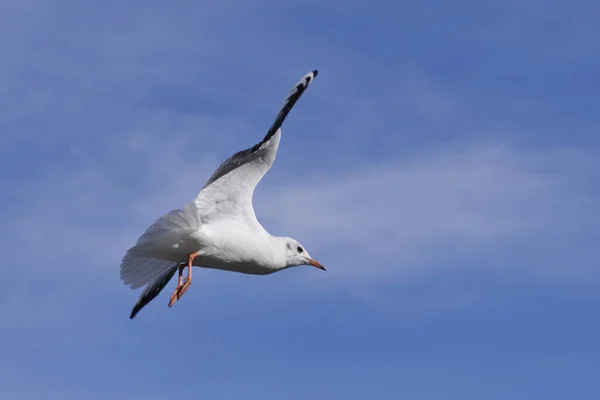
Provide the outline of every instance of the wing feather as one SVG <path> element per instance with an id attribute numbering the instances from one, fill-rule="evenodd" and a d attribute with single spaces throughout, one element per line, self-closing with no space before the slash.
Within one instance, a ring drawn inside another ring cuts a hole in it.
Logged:
<path id="1" fill-rule="evenodd" d="M 167 270 L 162 274 L 153 282 L 146 287 L 138 299 L 132 310 L 130 315 L 130 319 L 133 319 L 140 310 L 158 295 L 161 291 L 168 283 L 171 279 L 176 271 L 178 266 L 176 263 L 172 268 Z"/>
<path id="2" fill-rule="evenodd" d="M 212 175 L 198 195 L 194 203 L 198 209 L 203 210 L 203 217 L 210 218 L 227 215 L 229 217 L 241 216 L 252 221 L 256 221 L 252 205 L 252 198 L 255 187 L 273 164 L 279 145 L 281 134 L 281 127 L 290 111 L 318 74 L 316 69 L 301 78 L 292 88 L 286 97 L 273 123 L 262 140 L 251 148 L 236 153 L 225 161 Z"/>
<path id="3" fill-rule="evenodd" d="M 134 289 L 141 287 L 151 282 L 170 267 L 177 260 L 163 258 L 173 251 L 174 246 L 184 241 L 200 227 L 201 222 L 197 209 L 193 203 L 189 203 L 182 209 L 171 210 L 167 215 L 161 217 L 144 232 L 137 241 L 136 245 L 129 249 L 123 258 L 120 267 L 120 275 L 124 283 Z"/>
<path id="4" fill-rule="evenodd" d="M 295 104 L 318 74 L 318 70 L 314 70 L 301 78 L 292 88 L 285 99 L 276 118 L 264 137 L 259 143 L 248 149 L 240 151 L 236 153 L 221 164 L 209 179 L 204 187 L 207 187 L 220 178 L 243 165 L 256 159 L 256 156 L 261 148 L 268 147 L 269 141 L 280 129 L 287 116 Z"/>

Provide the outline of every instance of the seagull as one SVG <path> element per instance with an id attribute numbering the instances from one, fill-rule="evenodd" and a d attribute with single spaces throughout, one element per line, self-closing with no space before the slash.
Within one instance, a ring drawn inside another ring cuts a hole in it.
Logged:
<path id="1" fill-rule="evenodd" d="M 258 221 L 253 208 L 252 198 L 256 186 L 274 162 L 281 138 L 281 126 L 292 108 L 318 74 L 317 69 L 303 76 L 291 89 L 273 123 L 263 139 L 252 147 L 236 153 L 221 164 L 208 180 L 193 202 L 186 204 L 183 209 L 176 209 L 159 218 L 138 239 L 135 245 L 127 251 L 121 262 L 120 273 L 121 280 L 133 290 L 146 286 L 130 313 L 130 320 L 146 305 L 153 300 L 178 271 L 177 285 L 169 301 L 169 308 L 182 297 L 192 283 L 192 270 L 193 266 L 257 275 L 267 275 L 293 266 L 310 265 L 322 270 L 326 270 L 322 264 L 311 257 L 305 247 L 296 240 L 289 237 L 279 237 L 270 235 Z M 183 281 L 183 272 L 187 268 L 187 276 Z"/>

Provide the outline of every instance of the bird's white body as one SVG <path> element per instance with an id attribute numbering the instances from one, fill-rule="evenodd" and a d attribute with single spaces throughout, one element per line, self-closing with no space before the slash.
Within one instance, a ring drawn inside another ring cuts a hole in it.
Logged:
<path id="1" fill-rule="evenodd" d="M 184 232 L 172 241 L 147 243 L 143 252 L 145 256 L 164 260 L 170 262 L 184 262 L 190 253 L 198 253 L 191 264 L 195 266 L 250 274 L 265 275 L 286 267 L 285 256 L 274 243 L 278 240 L 263 229 L 252 230 L 248 229 L 248 225 L 234 221 L 230 222 L 221 221 L 216 223 L 203 225 L 196 230 Z"/>
<path id="2" fill-rule="evenodd" d="M 272 236 L 264 229 L 255 216 L 252 199 L 255 187 L 274 162 L 281 138 L 280 126 L 295 103 L 317 75 L 317 70 L 306 75 L 292 88 L 273 124 L 262 141 L 251 148 L 237 153 L 224 162 L 209 179 L 194 201 L 189 203 L 182 209 L 173 210 L 156 221 L 138 240 L 135 246 L 128 250 L 121 263 L 121 279 L 133 289 L 146 286 L 132 313 L 132 318 L 140 309 L 157 295 L 171 278 L 178 266 L 191 260 L 191 265 L 257 275 L 266 275 L 292 266 L 308 264 L 324 269 L 319 263 L 311 259 L 298 242 L 290 238 Z"/>
<path id="3" fill-rule="evenodd" d="M 271 236 L 262 226 L 258 229 L 248 229 L 249 225 L 233 221 L 229 222 L 221 221 L 215 224 L 208 224 L 193 234 L 192 240 L 200 244 L 198 252 L 199 256 L 194 259 L 193 265 L 249 274 L 264 275 L 269 274 L 286 267 L 286 258 L 279 245 L 278 238 Z"/>

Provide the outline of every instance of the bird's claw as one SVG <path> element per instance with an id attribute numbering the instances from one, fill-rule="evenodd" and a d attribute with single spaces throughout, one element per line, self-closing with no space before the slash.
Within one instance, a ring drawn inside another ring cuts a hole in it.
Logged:
<path id="1" fill-rule="evenodd" d="M 186 278 L 183 284 L 177 287 L 171 297 L 169 303 L 169 307 L 172 307 L 183 295 L 187 290 L 191 284 L 192 282 L 191 278 Z"/>

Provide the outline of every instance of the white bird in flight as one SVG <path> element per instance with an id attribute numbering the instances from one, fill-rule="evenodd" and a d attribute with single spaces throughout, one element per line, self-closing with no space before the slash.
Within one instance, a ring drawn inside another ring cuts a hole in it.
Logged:
<path id="1" fill-rule="evenodd" d="M 123 258 L 120 267 L 120 276 L 124 283 L 134 289 L 146 286 L 132 310 L 130 318 L 134 318 L 141 309 L 159 294 L 178 270 L 178 282 L 169 302 L 169 308 L 182 297 L 192 282 L 192 266 L 196 266 L 259 275 L 267 275 L 293 266 L 308 265 L 325 270 L 322 264 L 312 258 L 303 246 L 295 238 L 271 236 L 257 220 L 252 203 L 253 193 L 257 184 L 273 164 L 280 142 L 282 123 L 294 105 L 317 75 L 318 71 L 314 70 L 306 75 L 292 88 L 274 122 L 261 142 L 251 148 L 238 152 L 225 161 L 211 176 L 194 201 L 161 217 L 140 236 L 135 246 L 129 249 Z M 187 278 L 182 282 L 183 271 L 187 267 Z"/>

